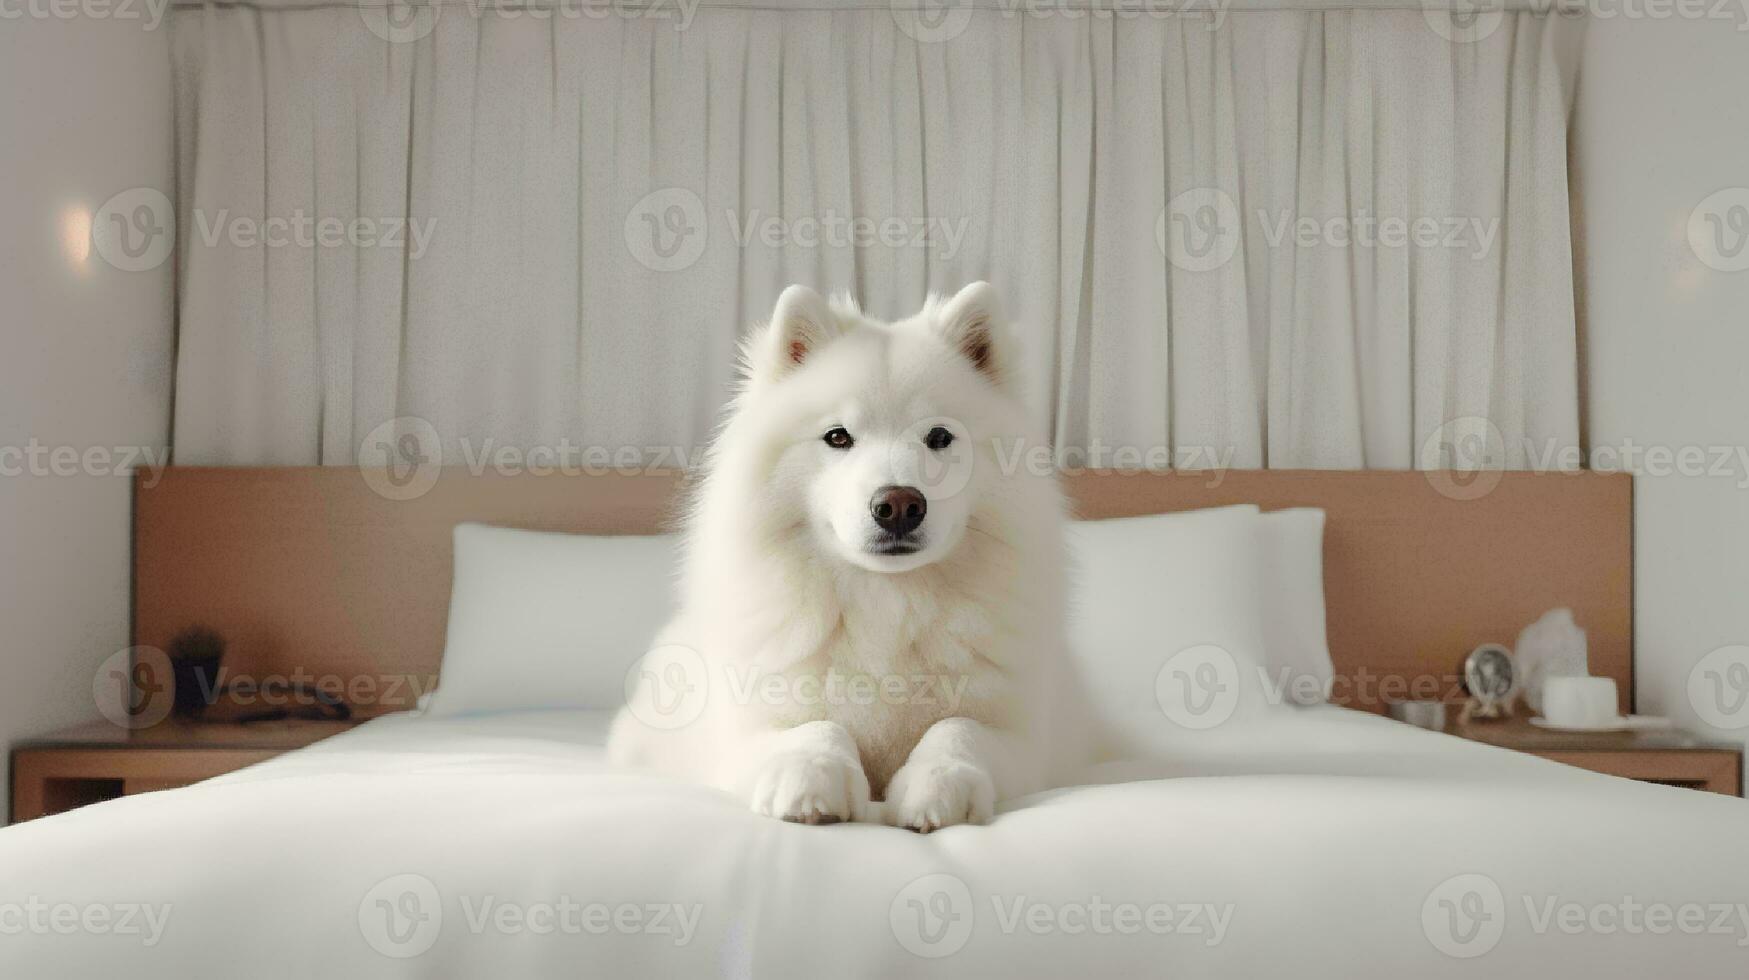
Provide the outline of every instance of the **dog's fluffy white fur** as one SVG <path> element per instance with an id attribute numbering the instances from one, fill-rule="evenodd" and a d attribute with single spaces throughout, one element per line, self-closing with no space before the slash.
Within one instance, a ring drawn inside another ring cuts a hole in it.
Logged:
<path id="1" fill-rule="evenodd" d="M 828 302 L 806 287 L 791 286 L 745 344 L 742 386 L 712 447 L 688 517 L 680 612 L 657 639 L 658 650 L 680 650 L 701 676 L 682 681 L 687 691 L 659 689 L 674 677 L 646 669 L 615 724 L 609 746 L 616 762 L 654 767 L 729 790 L 762 814 L 807 824 L 877 819 L 920 831 L 990 819 L 997 801 L 1042 789 L 1078 758 L 1082 731 L 1064 649 L 1063 502 L 1053 473 L 1034 465 L 1038 446 L 1015 391 L 1010 337 L 990 285 L 975 282 L 950 298 L 931 297 L 917 315 L 891 324 L 870 319 L 847 297 Z M 927 507 L 913 530 L 877 520 L 876 498 L 893 487 L 917 489 Z M 684 695 L 696 698 L 681 725 L 647 711 Z"/>

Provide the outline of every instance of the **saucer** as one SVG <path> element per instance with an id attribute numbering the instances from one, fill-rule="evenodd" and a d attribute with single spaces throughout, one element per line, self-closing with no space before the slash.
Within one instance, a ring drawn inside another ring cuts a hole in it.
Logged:
<path id="1" fill-rule="evenodd" d="M 1658 716 L 1631 715 L 1618 717 L 1596 725 L 1560 725 L 1541 717 L 1530 718 L 1530 725 L 1553 731 L 1577 733 L 1598 733 L 1664 729 L 1674 726 L 1670 719 Z"/>

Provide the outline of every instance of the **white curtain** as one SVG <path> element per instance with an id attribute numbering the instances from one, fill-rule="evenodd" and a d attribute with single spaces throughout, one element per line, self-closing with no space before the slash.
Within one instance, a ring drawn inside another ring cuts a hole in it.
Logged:
<path id="1" fill-rule="evenodd" d="M 963 8 L 927 20 L 884 3 L 831 9 L 435 7 L 400 18 L 349 6 L 207 6 L 177 10 L 179 339 L 174 438 L 178 463 L 352 463 L 366 434 L 391 419 L 437 433 L 445 462 L 477 464 L 487 452 L 694 450 L 707 439 L 731 377 L 736 339 L 789 282 L 853 291 L 873 313 L 897 316 L 976 277 L 995 283 L 1021 329 L 1031 404 L 1060 449 L 1129 447 L 1120 464 L 1223 460 L 1239 467 L 1413 467 L 1443 425 L 1497 430 L 1506 466 L 1527 466 L 1527 453 L 1578 444 L 1578 392 L 1565 148 L 1570 20 L 1522 12 L 1458 21 L 1421 10 L 1294 10 L 1116 18 Z"/>

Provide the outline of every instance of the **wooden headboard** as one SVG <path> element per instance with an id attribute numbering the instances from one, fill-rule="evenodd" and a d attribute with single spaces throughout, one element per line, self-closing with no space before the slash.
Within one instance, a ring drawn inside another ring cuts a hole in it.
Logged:
<path id="1" fill-rule="evenodd" d="M 664 528 L 679 481 L 677 475 L 506 475 L 445 468 L 428 491 L 411 500 L 392 500 L 374 491 L 357 468 L 170 468 L 153 484 L 144 472 L 135 482 L 134 644 L 163 648 L 179 629 L 198 622 L 225 635 L 229 671 L 350 683 L 363 714 L 410 706 L 410 690 L 428 688 L 440 665 L 451 580 L 451 529 L 459 521 L 585 533 L 644 533 Z M 1632 709 L 1632 479 L 1625 474 L 1505 473 L 1480 497 L 1418 471 L 1247 471 L 1072 475 L 1064 482 L 1079 517 L 1102 518 L 1251 502 L 1268 509 L 1313 505 L 1326 509 L 1325 577 L 1329 642 L 1338 675 L 1334 701 L 1373 711 L 1393 697 L 1459 697 L 1460 665 L 1467 652 L 1482 641 L 1514 642 L 1519 629 L 1553 606 L 1569 606 L 1589 635 L 1591 671 L 1617 680 L 1624 711 Z"/>

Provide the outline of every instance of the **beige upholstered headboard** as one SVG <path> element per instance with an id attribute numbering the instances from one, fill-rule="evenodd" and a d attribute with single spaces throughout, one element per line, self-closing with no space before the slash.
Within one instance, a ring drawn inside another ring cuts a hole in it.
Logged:
<path id="1" fill-rule="evenodd" d="M 379 495 L 356 468 L 175 468 L 149 486 L 144 473 L 135 484 L 134 643 L 163 648 L 179 629 L 197 622 L 217 629 L 230 641 L 225 665 L 234 672 L 351 681 L 364 713 L 410 706 L 410 691 L 435 677 L 441 659 L 451 578 L 451 529 L 459 520 L 592 534 L 657 531 L 671 514 L 677 475 L 499 475 L 446 467 L 428 491 L 408 501 Z M 1512 644 L 1520 628 L 1551 607 L 1568 605 L 1589 635 L 1591 672 L 1616 679 L 1625 711 L 1632 707 L 1632 480 L 1626 475 L 1587 473 L 1490 473 L 1491 488 L 1414 471 L 1247 471 L 1072 475 L 1064 483 L 1080 517 L 1099 518 L 1251 502 L 1268 509 L 1314 505 L 1328 511 L 1325 576 L 1329 641 L 1338 674 L 1335 701 L 1374 711 L 1391 697 L 1458 697 L 1460 665 L 1467 651 L 1486 640 Z"/>

